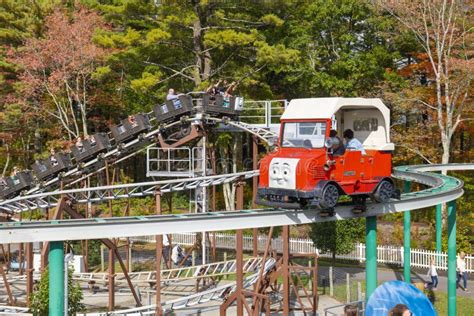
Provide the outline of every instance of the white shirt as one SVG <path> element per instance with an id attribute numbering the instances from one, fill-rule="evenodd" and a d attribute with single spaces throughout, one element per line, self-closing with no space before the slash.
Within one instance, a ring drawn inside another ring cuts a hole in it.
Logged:
<path id="1" fill-rule="evenodd" d="M 181 247 L 179 245 L 175 245 L 172 250 L 172 253 L 171 258 L 174 263 L 177 264 L 179 263 L 180 259 L 183 255 Z"/>
<path id="2" fill-rule="evenodd" d="M 173 100 L 178 98 L 178 95 L 174 94 L 169 94 L 171 93 L 167 94 L 167 98 L 166 96 L 167 101 Z"/>
<path id="3" fill-rule="evenodd" d="M 466 271 L 466 265 L 465 260 L 460 258 L 459 256 L 457 259 L 457 268 L 458 272 L 463 273 Z"/>
<path id="4" fill-rule="evenodd" d="M 438 276 L 435 265 L 430 265 L 427 275 L 430 276 Z"/>
<path id="5" fill-rule="evenodd" d="M 346 149 L 349 149 L 354 151 L 358 151 L 360 150 L 364 156 L 366 154 L 365 150 L 361 142 L 355 138 L 353 138 L 347 142 Z"/>

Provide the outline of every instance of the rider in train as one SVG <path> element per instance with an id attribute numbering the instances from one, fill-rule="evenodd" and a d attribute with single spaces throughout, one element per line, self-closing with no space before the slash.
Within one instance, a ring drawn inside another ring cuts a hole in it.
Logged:
<path id="1" fill-rule="evenodd" d="M 292 100 L 282 116 L 279 141 L 277 150 L 262 159 L 260 165 L 260 174 L 257 203 L 273 207 L 290 208 L 312 207 L 324 210 L 333 210 L 341 195 L 349 195 L 356 205 L 365 206 L 366 197 L 378 202 L 387 202 L 398 194 L 391 176 L 391 162 L 394 146 L 389 137 L 390 119 L 389 109 L 378 99 L 354 98 L 311 98 Z M 347 145 L 342 149 L 338 133 L 342 133 Z"/>

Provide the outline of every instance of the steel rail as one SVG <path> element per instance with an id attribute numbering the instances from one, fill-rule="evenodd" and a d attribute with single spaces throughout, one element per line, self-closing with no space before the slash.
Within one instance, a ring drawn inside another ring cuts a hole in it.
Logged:
<path id="1" fill-rule="evenodd" d="M 392 200 L 386 204 L 368 203 L 366 212 L 354 214 L 352 205 L 339 205 L 335 210 L 335 216 L 322 217 L 318 211 L 309 209 L 299 210 L 271 209 L 264 209 L 244 210 L 229 212 L 213 212 L 202 214 L 182 214 L 89 219 L 27 222 L 13 222 L 0 224 L 0 239 L 2 243 L 16 243 L 25 242 L 92 239 L 126 237 L 190 232 L 206 230 L 213 231 L 253 228 L 301 224 L 330 221 L 387 214 L 423 208 L 454 200 L 463 195 L 463 182 L 453 177 L 430 172 L 449 170 L 474 170 L 474 164 L 454 164 L 456 165 L 408 166 L 395 168 L 394 177 L 428 185 L 429 189 L 403 194 L 400 200 Z M 203 180 L 203 184 L 213 182 Z M 218 176 L 213 176 L 219 182 Z"/>
<path id="2" fill-rule="evenodd" d="M 173 283 L 196 279 L 223 276 L 236 273 L 236 260 L 222 261 L 200 265 L 161 270 L 161 283 Z M 86 272 L 78 273 L 74 272 L 72 276 L 73 280 L 83 282 L 107 283 L 109 275 L 105 272 Z M 156 282 L 156 271 L 141 271 L 137 272 L 129 272 L 128 274 L 133 284 L 146 284 Z M 252 272 L 260 265 L 263 259 L 260 257 L 251 257 L 244 259 L 243 272 L 244 274 Z M 9 284 L 27 281 L 27 275 L 18 275 L 8 279 Z M 115 273 L 115 283 L 126 283 L 127 281 L 123 273 Z M 34 280 L 39 280 L 41 276 L 41 272 L 36 272 L 32 275 Z M 0 285 L 4 283 L 3 279 L 0 279 Z"/>
<path id="3" fill-rule="evenodd" d="M 211 117 L 200 114 L 195 115 L 195 116 L 187 118 L 186 121 L 193 122 L 204 120 L 228 124 L 259 137 L 264 142 L 269 143 L 278 136 L 265 128 L 252 126 L 253 125 L 240 122 L 231 121 L 224 119 Z M 62 178 L 66 178 L 81 172 L 82 169 L 90 168 L 100 162 L 119 155 L 121 150 L 125 150 L 138 144 L 144 139 L 135 138 L 127 143 L 123 144 L 122 149 L 115 148 L 105 154 L 100 158 L 96 158 L 83 164 L 82 168 L 76 167 L 70 170 L 63 175 Z M 56 177 L 41 185 L 38 185 L 26 192 L 27 197 L 28 196 L 38 192 L 43 192 L 44 188 L 50 187 L 60 182 L 60 178 Z M 161 130 L 173 127 L 181 123 L 181 121 L 177 121 L 155 129 L 147 133 L 143 138 L 148 140 L 161 131 Z M 87 178 L 96 173 L 105 169 L 105 167 L 99 167 L 99 168 L 91 171 L 77 179 L 66 185 L 71 185 L 79 182 Z M 148 147 L 155 144 L 152 144 L 147 146 L 137 149 L 132 153 L 120 158 L 117 160 L 111 163 L 114 164 L 124 161 L 134 156 Z M 5 200 L 0 202 L 0 210 L 11 211 L 1 207 L 4 204 L 11 200 Z M 29 206 L 27 210 L 31 209 Z M 14 201 L 17 198 L 13 198 Z"/>
<path id="4" fill-rule="evenodd" d="M 173 192 L 217 185 L 224 183 L 232 182 L 240 178 L 248 179 L 258 175 L 258 170 L 228 174 L 181 179 L 153 181 L 149 182 L 133 183 L 74 189 L 40 193 L 24 196 L 20 196 L 6 201 L 0 202 L 0 210 L 11 212 L 19 212 L 41 208 L 50 208 L 54 207 L 58 204 L 61 197 L 66 196 L 73 202 L 82 204 L 87 203 L 98 203 L 110 200 L 149 196 L 153 196 L 158 186 L 162 193 Z"/>
<path id="5" fill-rule="evenodd" d="M 231 282 L 233 283 L 223 285 L 185 297 L 167 301 L 161 304 L 164 313 L 167 313 L 176 310 L 190 307 L 205 303 L 214 300 L 223 301 L 225 297 L 236 290 L 236 282 Z M 155 315 L 156 304 L 135 308 L 123 310 L 119 310 L 107 313 L 93 314 L 102 316 L 111 315 Z M 243 288 L 247 288 L 253 285 L 259 278 L 259 273 L 257 268 L 257 272 L 245 278 L 243 284 Z M 265 262 L 264 271 L 264 275 L 271 271 L 276 263 L 276 259 L 270 258 Z"/>

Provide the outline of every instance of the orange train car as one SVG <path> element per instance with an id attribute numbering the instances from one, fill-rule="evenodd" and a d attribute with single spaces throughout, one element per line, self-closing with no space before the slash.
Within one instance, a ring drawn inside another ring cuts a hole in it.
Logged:
<path id="1" fill-rule="evenodd" d="M 297 208 L 314 207 L 324 210 L 332 210 L 337 204 L 340 196 L 345 195 L 350 196 L 359 210 L 363 210 L 367 198 L 383 203 L 400 196 L 391 177 L 392 167 L 391 163 L 394 144 L 390 142 L 390 112 L 380 99 L 370 98 L 310 98 L 292 100 L 289 104 L 281 118 L 280 134 L 277 149 L 263 158 L 260 163 L 260 173 L 257 203 L 268 206 L 283 208 Z M 355 139 L 347 138 L 349 146 L 343 144 L 342 139 L 345 133 Z M 360 145 L 354 149 L 351 145 L 355 143 Z"/>

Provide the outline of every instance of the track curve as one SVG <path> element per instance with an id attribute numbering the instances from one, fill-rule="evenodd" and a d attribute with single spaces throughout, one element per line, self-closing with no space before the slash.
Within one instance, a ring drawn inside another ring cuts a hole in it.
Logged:
<path id="1" fill-rule="evenodd" d="M 200 231 L 203 227 L 209 231 L 265 227 L 270 225 L 278 226 L 330 221 L 361 217 L 373 216 L 419 209 L 444 203 L 457 199 L 463 194 L 463 182 L 459 179 L 432 172 L 448 170 L 474 170 L 474 164 L 451 164 L 446 165 L 423 165 L 398 167 L 394 169 L 394 177 L 420 183 L 430 187 L 420 191 L 402 194 L 401 200 L 393 200 L 384 204 L 368 203 L 366 211 L 360 214 L 353 214 L 351 205 L 340 205 L 336 208 L 334 217 L 320 217 L 317 211 L 308 209 L 304 210 L 265 209 L 245 210 L 230 212 L 215 212 L 203 214 L 186 214 L 93 219 L 5 223 L 0 226 L 0 239 L 7 243 L 65 240 L 83 240 L 85 235 L 90 239 L 126 237 Z M 211 179 L 218 181 L 220 176 L 202 177 L 202 183 L 210 183 Z M 259 171 L 253 171 L 253 176 L 257 175 Z M 236 180 L 235 173 L 227 176 L 232 176 Z"/>

